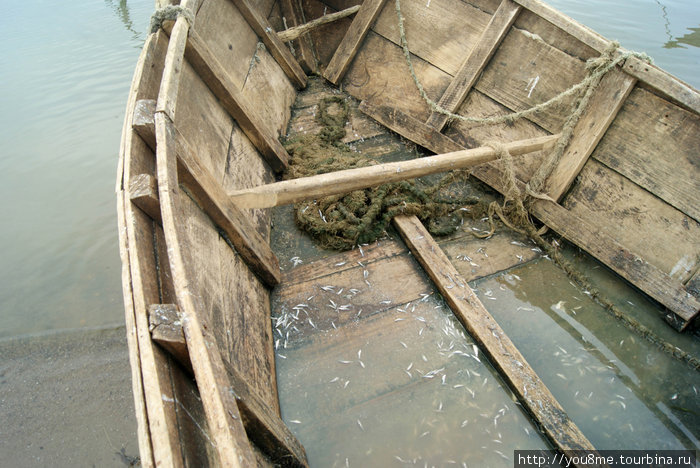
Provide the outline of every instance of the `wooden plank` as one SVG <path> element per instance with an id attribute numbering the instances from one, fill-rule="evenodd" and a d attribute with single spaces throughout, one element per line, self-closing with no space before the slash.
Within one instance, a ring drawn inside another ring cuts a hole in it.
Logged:
<path id="1" fill-rule="evenodd" d="M 344 75 L 355 56 L 367 33 L 381 11 L 386 0 L 365 0 L 344 37 L 344 38 L 324 72 L 324 77 L 333 84 L 338 84 Z"/>
<path id="2" fill-rule="evenodd" d="M 131 178 L 128 191 L 129 199 L 139 208 L 155 221 L 161 223 L 160 206 L 158 196 L 157 180 L 151 174 L 141 174 Z"/>
<path id="3" fill-rule="evenodd" d="M 287 42 L 294 41 L 300 57 L 300 64 L 306 73 L 318 73 L 318 65 L 315 56 L 312 43 L 309 36 L 304 34 L 315 27 L 309 23 L 303 24 L 304 12 L 300 0 L 281 0 L 280 3 L 282 14 L 288 28 L 284 31 L 277 32 L 277 35 L 282 42 Z"/>
<path id="4" fill-rule="evenodd" d="M 216 224 L 222 228 L 239 253 L 249 266 L 268 286 L 272 287 L 280 282 L 279 262 L 267 243 L 251 224 L 248 218 L 228 197 L 221 186 L 200 162 L 190 144 L 185 140 L 184 136 L 175 130 L 177 136 L 176 149 L 178 168 L 179 182 L 187 186 L 206 212 Z M 143 128 L 151 128 L 148 124 Z"/>
<path id="5" fill-rule="evenodd" d="M 616 68 L 605 75 L 596 89 L 594 95 L 590 101 L 586 110 L 579 120 L 573 131 L 573 136 L 558 164 L 547 180 L 543 192 L 555 200 L 560 200 L 569 188 L 600 141 L 634 87 L 637 80 Z"/>
<path id="6" fill-rule="evenodd" d="M 690 86 L 664 71 L 637 58 L 633 57 L 625 61 L 623 68 L 625 72 L 671 98 L 696 113 L 700 113 L 700 94 Z M 589 28 L 579 23 L 548 5 L 540 0 L 513 0 L 524 7 L 575 37 L 585 44 L 602 53 L 611 42 Z M 621 48 L 620 53 L 624 52 Z"/>
<path id="7" fill-rule="evenodd" d="M 593 221 L 576 214 L 557 204 L 542 200 L 535 203 L 532 209 L 533 214 L 557 232 L 592 255 L 674 313 L 681 319 L 680 332 L 700 313 L 700 301 L 695 297 L 678 281 L 648 262 L 641 256 L 622 245 L 613 238 L 597 228 Z"/>
<path id="8" fill-rule="evenodd" d="M 694 114 L 674 105 L 645 89 L 637 87 L 631 94 L 605 136 L 596 149 L 592 157 L 613 169 L 682 212 L 700 222 L 700 186 L 697 182 L 700 178 L 700 165 L 698 165 L 698 135 L 700 135 L 700 115 Z"/>
<path id="9" fill-rule="evenodd" d="M 220 100 L 222 105 L 238 123 L 242 129 L 274 170 L 279 171 L 286 169 L 289 156 L 276 137 L 271 134 L 255 110 L 236 87 L 226 72 L 194 29 L 190 33 L 185 52 L 187 59 L 210 89 Z"/>
<path id="10" fill-rule="evenodd" d="M 443 108 L 453 113 L 461 104 L 491 58 L 520 12 L 521 7 L 511 0 L 503 0 L 489 22 L 480 38 L 471 51 L 468 57 L 457 73 L 438 103 Z M 448 116 L 434 111 L 426 123 L 440 132 L 448 121 Z"/>
<path id="11" fill-rule="evenodd" d="M 542 428 L 545 434 L 559 450 L 581 453 L 595 449 L 565 412 L 561 406 L 476 296 L 439 247 L 417 217 L 413 216 L 399 216 L 394 219 L 394 224 L 417 259 L 429 275 L 460 321 L 490 357 L 491 362 L 500 370 L 512 390 Z"/>
<path id="12" fill-rule="evenodd" d="M 404 112 L 396 108 L 387 105 L 375 104 L 370 101 L 363 100 L 358 109 L 363 112 L 391 130 L 409 139 L 417 144 L 437 153 L 447 153 L 464 149 L 462 145 L 460 145 L 444 135 L 434 128 Z"/>
<path id="13" fill-rule="evenodd" d="M 179 17 L 170 31 L 170 38 L 165 59 L 164 70 L 158 97 L 156 111 L 165 113 L 172 119 L 174 119 L 179 88 L 180 78 L 183 69 L 184 55 L 188 40 L 189 26 L 185 17 Z"/>
<path id="14" fill-rule="evenodd" d="M 231 386 L 249 438 L 276 462 L 284 466 L 307 466 L 305 450 L 277 414 L 269 410 L 266 404 L 254 393 L 235 369 L 227 366 Z M 185 368 L 192 372 L 192 366 L 183 329 L 181 317 L 175 304 L 154 304 L 149 307 L 149 321 L 153 340 L 170 352 Z"/>
<path id="15" fill-rule="evenodd" d="M 184 256 L 188 254 L 188 246 L 183 244 L 186 238 L 183 226 L 178 218 L 181 203 L 177 178 L 176 133 L 173 123 L 165 113 L 159 112 L 156 116 L 156 130 L 159 188 L 166 239 L 169 249 L 169 256 L 177 297 L 177 303 L 183 315 L 183 324 L 191 360 L 214 444 L 221 464 L 237 467 L 253 466 L 254 456 L 244 429 L 235 399 L 230 390 L 230 383 L 215 341 L 202 314 L 204 307 L 200 293 L 190 289 L 189 283 L 193 274 Z"/>
<path id="16" fill-rule="evenodd" d="M 326 196 L 350 192 L 392 182 L 411 179 L 427 175 L 475 166 L 499 158 L 499 153 L 491 147 L 477 148 L 410 160 L 375 165 L 339 171 L 269 184 L 251 189 L 246 189 L 230 194 L 231 200 L 241 208 L 264 208 L 290 204 L 300 201 L 320 198 Z M 511 155 L 516 156 L 552 147 L 560 135 L 550 135 L 533 139 L 513 142 L 505 145 Z"/>
<path id="17" fill-rule="evenodd" d="M 579 175 L 576 183 L 562 204 L 573 214 L 591 220 L 598 231 L 604 232 L 632 251 L 642 254 L 644 259 L 682 283 L 686 282 L 694 269 L 700 262 L 700 224 L 596 160 L 591 158 Z"/>
<path id="18" fill-rule="evenodd" d="M 306 75 L 284 44 L 279 38 L 267 19 L 261 15 L 258 11 L 249 4 L 248 0 L 231 0 L 236 6 L 247 21 L 251 27 L 262 40 L 268 49 L 290 80 L 298 88 L 304 88 L 306 85 Z"/>
<path id="19" fill-rule="evenodd" d="M 288 42 L 296 39 L 305 34 L 309 31 L 316 28 L 355 14 L 360 9 L 360 5 L 356 5 L 346 9 L 328 14 L 322 16 L 316 19 L 304 24 L 296 20 L 296 25 L 285 30 L 278 32 L 278 37 L 284 42 Z M 290 6 L 284 7 L 285 4 L 289 4 L 292 0 L 282 0 L 283 10 L 284 10 Z"/>

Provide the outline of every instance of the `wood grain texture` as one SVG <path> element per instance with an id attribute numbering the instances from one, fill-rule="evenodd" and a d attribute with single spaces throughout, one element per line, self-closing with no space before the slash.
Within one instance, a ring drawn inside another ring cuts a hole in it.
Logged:
<path id="1" fill-rule="evenodd" d="M 697 254 L 700 250 L 700 223 L 668 205 L 658 198 L 609 168 L 591 158 L 580 174 L 577 183 L 562 204 L 574 215 L 591 220 L 597 231 L 604 232 L 632 251 L 643 255 L 644 260 L 654 265 L 681 283 L 687 281 L 700 259 Z"/>
<path id="2" fill-rule="evenodd" d="M 481 36 L 474 46 L 447 89 L 438 102 L 439 106 L 454 113 L 461 104 L 468 93 L 493 55 L 520 12 L 521 7 L 511 0 L 503 0 L 497 11 L 492 17 Z M 448 121 L 448 116 L 434 111 L 426 123 L 440 132 Z"/>
<path id="3" fill-rule="evenodd" d="M 291 53 L 277 35 L 265 16 L 261 15 L 247 0 L 231 0 L 246 20 L 250 26 L 262 40 L 272 55 L 290 80 L 296 87 L 301 88 L 306 87 L 306 75 Z"/>
<path id="4" fill-rule="evenodd" d="M 700 223 L 700 161 L 698 155 L 698 135 L 700 135 L 700 116 L 680 108 L 644 89 L 637 87 L 626 101 L 617 117 L 594 153 L 593 157 L 692 218 Z"/>
<path id="5" fill-rule="evenodd" d="M 129 192 L 130 201 L 154 220 L 159 223 L 161 222 L 160 207 L 158 196 L 157 181 L 151 174 L 141 174 L 130 179 Z"/>
<path id="6" fill-rule="evenodd" d="M 560 160 L 546 182 L 544 192 L 555 200 L 560 200 L 569 188 L 617 115 L 636 83 L 636 79 L 627 75 L 616 68 L 605 75 L 596 89 L 595 93 L 573 131 L 573 136 Z"/>
<path id="7" fill-rule="evenodd" d="M 434 283 L 460 321 L 488 355 L 494 366 L 500 370 L 511 389 L 517 396 L 529 413 L 532 414 L 548 438 L 559 450 L 579 452 L 595 449 L 574 423 L 514 345 L 479 300 L 436 243 L 417 217 L 413 216 L 399 216 L 394 219 L 394 223 L 402 237 Z"/>
<path id="8" fill-rule="evenodd" d="M 187 47 L 185 53 L 188 61 L 194 68 L 216 96 L 220 99 L 223 106 L 238 123 L 243 130 L 273 169 L 279 171 L 286 169 L 289 156 L 276 138 L 275 138 L 254 109 L 237 89 L 224 69 L 195 31 L 192 31 L 187 42 Z"/>
<path id="9" fill-rule="evenodd" d="M 499 158 L 499 153 L 491 147 L 482 147 L 410 160 L 380 164 L 307 177 L 283 181 L 251 189 L 246 189 L 230 194 L 231 200 L 241 208 L 264 208 L 284 205 L 310 199 L 316 199 L 331 195 L 341 194 L 377 186 L 386 183 L 396 182 L 448 171 L 467 168 L 485 163 Z M 558 134 L 529 140 L 511 142 L 505 145 L 511 155 L 517 156 L 552 147 L 558 138 Z"/>
<path id="10" fill-rule="evenodd" d="M 252 466 L 255 459 L 243 426 L 235 399 L 231 392 L 225 368 L 214 337 L 203 314 L 205 308 L 199 293 L 191 289 L 192 266 L 188 259 L 189 249 L 180 219 L 182 211 L 177 179 L 176 132 L 171 120 L 163 112 L 156 113 L 156 135 L 159 188 L 166 241 L 170 250 L 169 258 L 177 297 L 177 303 L 183 315 L 183 324 L 192 363 L 213 441 L 220 463 L 236 467 Z"/>
<path id="11" fill-rule="evenodd" d="M 318 66 L 310 37 L 308 36 L 309 24 L 303 22 L 304 14 L 303 7 L 300 0 L 280 0 L 281 11 L 286 23 L 288 29 L 278 32 L 277 35 L 282 42 L 289 42 L 293 41 L 295 51 L 298 49 L 299 63 L 306 73 L 318 73 Z"/>
<path id="12" fill-rule="evenodd" d="M 324 72 L 324 77 L 332 83 L 338 84 L 344 75 L 348 67 L 357 53 L 369 30 L 381 11 L 386 1 L 387 0 L 365 0 L 353 20 L 342 41 Z"/>

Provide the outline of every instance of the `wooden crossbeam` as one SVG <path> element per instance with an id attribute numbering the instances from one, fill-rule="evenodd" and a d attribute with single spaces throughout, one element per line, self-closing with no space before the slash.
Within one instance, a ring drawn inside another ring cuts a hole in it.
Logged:
<path id="1" fill-rule="evenodd" d="M 247 433 L 249 438 L 254 442 L 275 462 L 283 466 L 307 466 L 306 453 L 303 447 L 277 414 L 270 410 L 260 397 L 250 387 L 236 370 L 227 364 L 226 368 L 230 382 L 230 386 L 233 393 Z M 151 330 L 152 339 L 173 355 L 192 374 L 192 368 L 181 318 L 175 304 L 152 304 L 149 308 L 149 322 Z"/>
<path id="2" fill-rule="evenodd" d="M 491 362 L 502 374 L 523 405 L 538 423 L 546 435 L 559 450 L 582 454 L 595 449 L 575 424 L 498 324 L 489 313 L 416 216 L 397 216 L 393 221 L 395 226 L 415 257 L 435 284 L 456 316 L 489 357 Z"/>
<path id="3" fill-rule="evenodd" d="M 381 164 L 339 171 L 269 184 L 249 189 L 240 190 L 230 194 L 231 200 L 241 208 L 268 208 L 331 195 L 346 193 L 387 183 L 411 179 L 427 175 L 475 166 L 498 158 L 498 153 L 491 147 L 482 147 L 405 161 Z M 548 148 L 556 142 L 558 134 L 513 142 L 506 145 L 511 155 L 521 155 Z"/>
<path id="4" fill-rule="evenodd" d="M 130 200 L 140 209 L 146 213 L 149 217 L 159 223 L 161 223 L 160 205 L 158 195 L 157 181 L 153 175 L 143 173 L 132 177 L 129 183 L 128 192 Z"/>
<path id="5" fill-rule="evenodd" d="M 270 53 L 275 59 L 284 72 L 293 84 L 298 88 L 305 88 L 307 80 L 306 75 L 291 53 L 279 38 L 267 19 L 260 14 L 247 0 L 231 0 L 234 5 L 238 8 L 240 12 L 254 31 L 260 37 Z"/>
<path id="6" fill-rule="evenodd" d="M 605 75 L 598 86 L 586 109 L 573 130 L 573 136 L 558 164 L 547 180 L 544 192 L 555 200 L 560 200 L 574 181 L 624 104 L 626 99 L 633 89 L 637 81 L 634 77 L 626 74 L 616 68 Z"/>
<path id="7" fill-rule="evenodd" d="M 359 49 L 359 48 L 370 28 L 381 12 L 386 0 L 364 0 L 361 6 L 347 31 L 341 43 L 336 50 L 324 73 L 324 77 L 333 84 L 338 84 L 344 75 Z"/>
<path id="8" fill-rule="evenodd" d="M 462 103 L 472 87 L 486 66 L 521 11 L 522 7 L 511 0 L 503 0 L 487 25 L 480 38 L 440 99 L 438 105 L 447 110 L 454 113 Z M 443 129 L 449 117 L 441 113 L 433 112 L 426 123 L 439 131 Z"/>
<path id="9" fill-rule="evenodd" d="M 289 42 L 295 40 L 296 49 L 300 58 L 300 64 L 307 73 L 314 73 L 318 72 L 318 66 L 310 37 L 303 34 L 312 28 L 307 24 L 303 24 L 304 13 L 300 0 L 281 0 L 280 5 L 287 26 L 291 26 L 287 30 L 276 33 L 281 42 Z"/>
<path id="10" fill-rule="evenodd" d="M 296 39 L 310 31 L 316 28 L 355 14 L 360 9 L 360 5 L 356 5 L 346 9 L 332 13 L 327 14 L 304 24 L 297 22 L 295 26 L 282 31 L 278 32 L 278 37 L 284 42 L 288 42 Z M 285 4 L 290 4 L 293 0 L 282 0 L 281 4 L 286 17 L 286 9 Z"/>
<path id="11" fill-rule="evenodd" d="M 268 128 L 264 121 L 233 82 L 229 75 L 196 31 L 191 30 L 186 44 L 185 55 L 188 61 L 211 90 L 220 100 L 223 106 L 238 123 L 241 128 L 268 163 L 273 170 L 277 172 L 283 171 L 287 166 L 289 157 L 285 149 Z"/>

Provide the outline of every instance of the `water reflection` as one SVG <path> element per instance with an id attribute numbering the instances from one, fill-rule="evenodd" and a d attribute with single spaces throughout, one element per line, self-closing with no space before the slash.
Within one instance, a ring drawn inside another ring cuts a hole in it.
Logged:
<path id="1" fill-rule="evenodd" d="M 696 47 L 700 47 L 700 27 L 696 28 L 688 28 L 691 32 L 681 37 L 676 38 L 675 40 L 671 40 L 664 44 L 664 48 L 686 48 L 680 44 L 684 44 Z"/>
<path id="2" fill-rule="evenodd" d="M 134 26 L 127 3 L 127 0 L 119 0 L 117 5 L 113 0 L 105 0 L 105 3 L 113 8 L 114 12 L 124 25 L 125 29 L 132 33 L 132 39 L 143 39 L 143 34 L 135 30 Z"/>

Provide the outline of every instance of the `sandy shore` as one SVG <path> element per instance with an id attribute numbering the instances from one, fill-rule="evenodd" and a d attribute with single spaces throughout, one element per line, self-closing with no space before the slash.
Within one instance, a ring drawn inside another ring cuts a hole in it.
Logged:
<path id="1" fill-rule="evenodd" d="M 125 331 L 123 325 L 105 328 L 69 331 L 0 340 L 0 451 L 4 466 L 38 467 L 51 466 L 126 466 L 138 456 L 138 450 Z"/>

